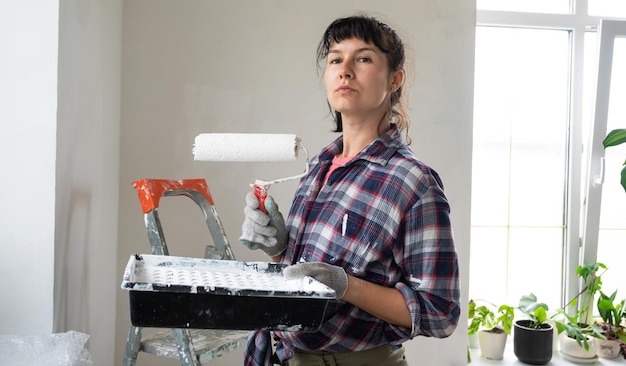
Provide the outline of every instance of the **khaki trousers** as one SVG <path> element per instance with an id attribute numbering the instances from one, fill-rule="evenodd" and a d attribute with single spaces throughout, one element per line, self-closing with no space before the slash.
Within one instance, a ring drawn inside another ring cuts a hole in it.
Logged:
<path id="1" fill-rule="evenodd" d="M 384 345 L 369 350 L 354 352 L 340 353 L 310 352 L 296 351 L 294 357 L 288 361 L 287 366 L 409 366 L 404 355 L 404 348 L 400 347 L 393 351 L 390 345 Z"/>

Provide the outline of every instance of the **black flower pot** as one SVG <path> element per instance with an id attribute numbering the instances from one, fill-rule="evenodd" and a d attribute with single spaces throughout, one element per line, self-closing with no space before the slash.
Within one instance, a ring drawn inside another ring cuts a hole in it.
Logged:
<path id="1" fill-rule="evenodd" d="M 519 320 L 514 322 L 514 334 L 513 338 L 514 344 L 514 353 L 519 361 L 527 364 L 536 365 L 544 365 L 551 361 L 553 351 L 553 325 L 546 323 L 542 324 L 540 328 L 529 328 L 530 320 Z"/>

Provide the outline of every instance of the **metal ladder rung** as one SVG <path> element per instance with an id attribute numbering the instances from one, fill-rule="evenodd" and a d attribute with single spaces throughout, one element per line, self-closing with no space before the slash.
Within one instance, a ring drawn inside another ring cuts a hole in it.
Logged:
<path id="1" fill-rule="evenodd" d="M 199 329 L 190 329 L 196 353 L 200 356 L 200 362 L 204 363 L 216 358 L 220 357 L 229 352 L 241 347 L 245 346 L 248 334 L 248 331 L 219 330 Z M 173 338 L 171 329 L 167 329 L 155 333 L 149 336 L 145 336 L 142 342 L 142 350 L 146 353 L 173 359 L 179 359 L 179 355 L 175 339 Z"/>

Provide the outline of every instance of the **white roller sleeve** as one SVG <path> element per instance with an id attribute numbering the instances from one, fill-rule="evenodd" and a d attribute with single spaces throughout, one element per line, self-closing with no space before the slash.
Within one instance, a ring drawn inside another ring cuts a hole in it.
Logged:
<path id="1" fill-rule="evenodd" d="M 231 161 L 250 162 L 273 161 L 284 161 L 297 159 L 300 142 L 300 138 L 294 134 L 272 134 L 250 133 L 204 133 L 196 136 L 193 150 L 194 160 L 201 161 Z"/>

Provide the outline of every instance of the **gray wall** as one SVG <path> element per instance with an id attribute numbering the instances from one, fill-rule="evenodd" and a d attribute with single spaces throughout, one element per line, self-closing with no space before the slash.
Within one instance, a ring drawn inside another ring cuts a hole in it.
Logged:
<path id="1" fill-rule="evenodd" d="M 96 365 L 110 365 L 115 363 L 115 298 L 119 284 L 116 268 L 117 254 L 117 225 L 118 203 L 121 71 L 122 0 L 101 0 L 95 1 L 61 0 L 59 12 L 59 62 L 56 188 L 54 331 L 59 332 L 69 330 L 78 330 L 90 335 L 88 346 Z"/>
<path id="2" fill-rule="evenodd" d="M 467 303 L 469 248 L 471 151 L 475 2 L 454 0 L 352 1 L 209 1 L 128 0 L 124 2 L 122 64 L 119 229 L 116 272 L 119 280 L 130 255 L 150 251 L 136 194 L 129 183 L 142 178 L 206 178 L 235 254 L 239 260 L 267 260 L 263 253 L 247 250 L 238 243 L 242 218 L 243 198 L 255 178 L 269 179 L 295 175 L 303 170 L 303 163 L 218 163 L 194 162 L 191 150 L 194 137 L 203 132 L 297 133 L 312 154 L 336 137 L 328 117 L 323 85 L 315 67 L 315 48 L 324 29 L 333 19 L 363 10 L 385 19 L 400 32 L 408 46 L 410 66 L 415 71 L 409 74 L 412 147 L 420 158 L 435 168 L 442 176 L 450 200 L 462 272 L 463 302 Z M 167 197 L 161 203 L 160 214 L 172 255 L 202 256 L 202 249 L 209 239 L 198 209 L 188 199 Z M 411 365 L 460 365 L 466 362 L 466 325 L 463 319 L 456 333 L 446 340 L 419 338 L 406 344 Z M 117 290 L 116 361 L 120 365 L 129 322 L 127 293 Z M 284 212 L 288 211 L 296 182 L 286 182 L 273 186 L 270 191 Z M 177 365 L 175 361 L 166 361 L 142 354 L 137 365 Z M 241 364 L 241 352 L 237 351 L 217 361 L 215 365 Z"/>

